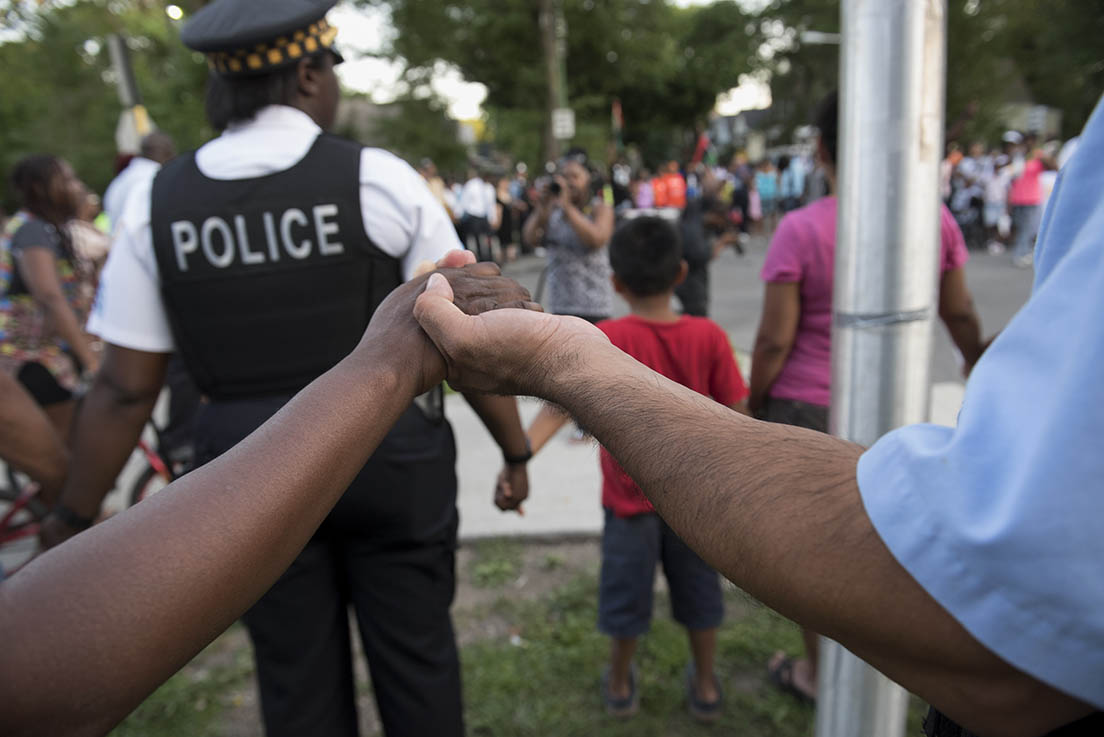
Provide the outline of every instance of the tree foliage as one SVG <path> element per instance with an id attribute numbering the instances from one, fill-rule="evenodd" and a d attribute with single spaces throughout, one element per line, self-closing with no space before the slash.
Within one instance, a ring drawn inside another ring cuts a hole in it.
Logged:
<path id="1" fill-rule="evenodd" d="M 18 8 L 6 6 L 8 25 L 16 27 L 18 36 L 0 44 L 0 68 L 4 69 L 4 90 L 0 97 L 0 167 L 4 174 L 2 201 L 10 208 L 13 201 L 6 176 L 16 159 L 30 152 L 51 152 L 67 159 L 94 190 L 102 191 L 112 177 L 116 148 L 114 135 L 121 108 L 116 91 L 105 37 L 111 33 L 123 33 L 128 37 L 135 74 L 144 103 L 157 125 L 176 139 L 179 148 L 194 147 L 212 133 L 203 119 L 202 94 L 207 71 L 202 58 L 180 45 L 176 29 L 165 13 L 164 2 L 149 0 L 84 0 L 73 3 L 46 5 L 32 14 L 17 14 Z"/>
<path id="2" fill-rule="evenodd" d="M 718 93 L 738 84 L 740 74 L 748 71 L 745 27 L 746 17 L 734 1 L 727 0 L 702 8 L 679 9 L 665 0 L 562 0 L 567 29 L 566 75 L 570 107 L 574 108 L 581 138 L 609 141 L 610 106 L 614 98 L 622 100 L 626 142 L 638 144 L 656 159 L 670 154 L 671 144 L 709 114 Z M 467 79 L 483 83 L 488 89 L 486 104 L 490 131 L 517 155 L 536 160 L 547 101 L 545 68 L 541 50 L 537 3 L 472 0 L 465 3 L 435 0 L 360 0 L 389 8 L 397 32 L 389 55 L 405 60 L 412 85 L 422 85 L 441 61 L 456 66 Z"/>
<path id="3" fill-rule="evenodd" d="M 963 123 L 958 127 L 964 139 L 978 137 L 993 140 L 1000 129 L 1002 108 L 1009 102 L 1026 102 L 1019 96 L 1063 111 L 1063 136 L 1075 135 L 1085 123 L 1104 88 L 1104 0 L 947 0 L 947 121 Z M 774 0 L 760 13 L 755 29 L 761 49 L 771 49 L 755 63 L 771 73 L 772 98 L 779 104 L 779 120 L 789 127 L 810 122 L 817 100 L 838 84 L 838 46 L 801 44 L 800 33 L 806 30 L 839 32 L 840 0 Z"/>

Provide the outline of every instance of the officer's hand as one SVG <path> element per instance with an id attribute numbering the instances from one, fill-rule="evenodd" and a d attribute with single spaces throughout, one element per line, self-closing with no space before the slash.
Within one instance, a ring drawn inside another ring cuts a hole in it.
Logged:
<path id="1" fill-rule="evenodd" d="M 448 280 L 432 275 L 423 294 L 418 298 L 414 308 L 416 318 L 448 363 L 447 377 L 454 388 L 508 395 L 521 394 L 547 397 L 557 377 L 566 376 L 595 349 L 609 350 L 609 341 L 602 332 L 589 323 L 578 318 L 548 315 L 530 310 L 496 310 L 475 316 L 465 315 L 457 306 L 460 302 Z"/>
<path id="2" fill-rule="evenodd" d="M 420 261 L 416 266 L 413 275 L 414 278 L 427 274 L 439 268 L 459 268 L 468 264 L 472 264 L 476 263 L 476 257 L 474 253 L 465 249 L 455 249 L 446 253 L 440 260 L 435 263 L 427 259 Z"/>
<path id="3" fill-rule="evenodd" d="M 391 365 L 397 375 L 414 381 L 414 395 L 420 394 L 445 379 L 445 365 L 441 356 L 415 319 L 413 313 L 415 301 L 424 288 L 430 275 L 422 275 L 395 289 L 376 310 L 364 335 L 355 352 L 356 356 L 377 365 L 382 363 Z M 458 268 L 444 268 L 435 272 L 455 295 L 456 308 L 472 315 L 504 307 L 540 310 L 539 305 L 533 303 L 527 290 L 511 279 L 502 276 L 494 263 L 468 264 Z M 456 263 L 470 257 L 448 255 L 443 262 Z"/>
<path id="4" fill-rule="evenodd" d="M 529 484 L 526 464 L 506 464 L 500 473 L 496 482 L 494 501 L 495 505 L 502 511 L 516 511 L 520 515 L 525 514 L 521 506 L 528 496 Z"/>

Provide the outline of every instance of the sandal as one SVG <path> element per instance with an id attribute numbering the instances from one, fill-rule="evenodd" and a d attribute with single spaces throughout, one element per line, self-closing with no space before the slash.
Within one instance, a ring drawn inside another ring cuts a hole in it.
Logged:
<path id="1" fill-rule="evenodd" d="M 796 686 L 794 682 L 794 668 L 799 659 L 786 656 L 773 668 L 768 666 L 768 675 L 770 680 L 779 690 L 792 696 L 805 705 L 815 705 L 815 698 L 806 693 Z"/>
<path id="2" fill-rule="evenodd" d="M 714 673 L 713 679 L 717 692 L 717 699 L 711 702 L 707 702 L 700 699 L 694 684 L 696 672 L 695 664 L 691 662 L 687 665 L 686 674 L 686 689 L 688 709 L 691 716 L 699 722 L 714 722 L 721 716 L 723 701 L 723 694 L 721 690 L 719 681 Z"/>
<path id="3" fill-rule="evenodd" d="M 610 694 L 609 687 L 611 670 L 608 665 L 602 674 L 601 685 L 602 699 L 606 713 L 612 716 L 620 718 L 628 718 L 639 712 L 640 702 L 637 686 L 637 676 L 634 664 L 630 669 L 629 680 L 630 692 L 627 698 L 615 698 Z"/>

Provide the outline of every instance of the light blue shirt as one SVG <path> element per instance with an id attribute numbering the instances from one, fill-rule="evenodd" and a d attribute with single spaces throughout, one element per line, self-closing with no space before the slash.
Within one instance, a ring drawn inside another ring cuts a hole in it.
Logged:
<path id="1" fill-rule="evenodd" d="M 1078 151 L 1061 174 L 1039 231 L 1033 296 L 979 361 L 969 381 L 957 429 L 918 424 L 889 433 L 859 459 L 858 481 L 868 515 L 889 549 L 910 574 L 982 644 L 1019 669 L 1098 708 L 1104 708 L 1104 100 L 1085 128 Z"/>
<path id="2" fill-rule="evenodd" d="M 780 181 L 780 196 L 784 198 L 790 197 L 795 198 L 800 198 L 804 191 L 804 185 L 805 169 L 802 161 L 796 157 L 790 161 L 786 170 L 782 173 Z"/>

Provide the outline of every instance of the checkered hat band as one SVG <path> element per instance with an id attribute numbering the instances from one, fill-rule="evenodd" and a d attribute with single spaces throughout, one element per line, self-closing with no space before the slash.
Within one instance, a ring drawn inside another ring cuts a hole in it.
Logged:
<path id="1" fill-rule="evenodd" d="M 209 67 L 220 75 L 231 76 L 261 74 L 294 62 L 303 57 L 332 47 L 337 33 L 337 28 L 329 24 L 324 18 L 306 27 L 281 36 L 269 42 L 254 45 L 250 47 L 231 51 L 220 51 L 207 54 Z"/>

